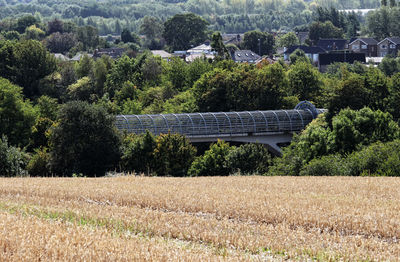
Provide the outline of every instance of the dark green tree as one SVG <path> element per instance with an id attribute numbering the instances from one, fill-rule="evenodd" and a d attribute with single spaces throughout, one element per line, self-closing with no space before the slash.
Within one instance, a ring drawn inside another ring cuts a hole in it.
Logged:
<path id="1" fill-rule="evenodd" d="M 104 175 L 106 171 L 114 170 L 119 159 L 120 155 L 120 139 L 114 125 L 114 117 L 108 115 L 104 108 L 79 101 L 65 103 L 61 108 L 57 120 L 57 124 L 52 128 L 50 138 L 50 164 L 52 172 L 58 175 L 71 176 L 75 173 L 87 176 L 100 176 Z"/>
<path id="2" fill-rule="evenodd" d="M 271 156 L 268 151 L 268 150 L 264 145 L 251 143 L 242 145 L 231 150 L 226 157 L 226 166 L 231 169 L 230 173 L 239 172 L 242 174 L 249 175 L 257 174 L 261 175 L 266 174 L 271 163 Z"/>
<path id="3" fill-rule="evenodd" d="M 230 54 L 228 50 L 225 46 L 223 42 L 222 37 L 220 32 L 214 32 L 211 37 L 211 46 L 213 50 L 213 51 L 217 52 L 217 59 L 230 59 Z"/>
<path id="4" fill-rule="evenodd" d="M 198 45 L 204 41 L 207 37 L 206 31 L 208 23 L 203 18 L 191 13 L 186 14 L 178 14 L 167 20 L 164 24 L 164 31 L 162 35 L 172 50 L 186 50 L 193 46 Z"/>
<path id="5" fill-rule="evenodd" d="M 242 45 L 242 49 L 247 49 L 252 51 L 255 52 L 261 56 L 264 55 L 270 55 L 274 53 L 275 45 L 275 41 L 273 35 L 265 32 L 257 31 L 249 31 L 244 34 L 243 43 L 240 45 Z"/>

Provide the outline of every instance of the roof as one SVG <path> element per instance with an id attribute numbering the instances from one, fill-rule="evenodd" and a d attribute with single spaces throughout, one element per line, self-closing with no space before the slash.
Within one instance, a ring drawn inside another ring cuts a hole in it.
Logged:
<path id="1" fill-rule="evenodd" d="M 347 40 L 345 39 L 320 39 L 318 42 L 317 46 L 322 48 L 327 51 L 336 50 L 343 50 L 346 48 Z"/>
<path id="2" fill-rule="evenodd" d="M 296 49 L 299 49 L 303 51 L 307 54 L 312 54 L 325 53 L 326 51 L 320 47 L 316 46 L 310 46 L 296 45 L 288 48 L 284 53 L 285 54 L 289 54 L 293 53 Z"/>
<path id="3" fill-rule="evenodd" d="M 193 54 L 198 53 L 211 53 L 212 48 L 211 45 L 203 44 L 201 45 L 200 45 L 196 47 L 192 48 L 188 50 L 187 49 L 187 53 Z"/>
<path id="4" fill-rule="evenodd" d="M 83 56 L 86 55 L 90 58 L 90 57 L 94 57 L 93 56 L 92 54 L 81 53 L 77 53 L 74 57 L 69 60 L 74 61 L 80 61 Z"/>
<path id="5" fill-rule="evenodd" d="M 236 50 L 233 55 L 232 58 L 235 62 L 245 62 L 254 63 L 261 58 L 259 55 L 250 50 Z"/>
<path id="6" fill-rule="evenodd" d="M 388 40 L 393 43 L 397 45 L 400 44 L 400 37 L 389 37 L 384 39 L 377 44 L 379 44 L 386 40 Z"/>
<path id="7" fill-rule="evenodd" d="M 103 55 L 107 55 L 114 59 L 122 56 L 122 54 L 127 50 L 124 48 L 106 48 L 102 49 L 96 49 L 93 55 L 93 57 L 100 57 Z"/>
<path id="8" fill-rule="evenodd" d="M 214 59 L 215 57 L 214 55 L 210 54 L 192 54 L 185 57 L 185 59 L 186 62 L 192 62 L 196 59 L 206 58 L 207 59 Z"/>
<path id="9" fill-rule="evenodd" d="M 71 59 L 66 56 L 60 53 L 55 53 L 53 54 L 55 58 L 63 61 L 68 61 Z"/>
<path id="10" fill-rule="evenodd" d="M 155 56 L 161 56 L 161 58 L 168 58 L 172 56 L 171 54 L 163 50 L 151 50 L 151 53 Z"/>
<path id="11" fill-rule="evenodd" d="M 349 43 L 349 45 L 356 41 L 358 41 L 358 40 L 363 42 L 364 43 L 368 45 L 377 45 L 378 43 L 378 41 L 372 38 L 358 38 Z"/>

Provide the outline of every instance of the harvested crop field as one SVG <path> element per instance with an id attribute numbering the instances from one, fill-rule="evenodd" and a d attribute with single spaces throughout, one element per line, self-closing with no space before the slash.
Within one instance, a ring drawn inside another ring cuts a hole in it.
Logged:
<path id="1" fill-rule="evenodd" d="M 131 260 L 170 261 L 238 261 L 305 260 L 309 259 L 326 260 L 398 260 L 400 256 L 400 178 L 355 177 L 228 177 L 172 178 L 136 177 L 127 176 L 111 178 L 0 178 L 0 256 L 2 260 L 13 261 L 57 260 L 70 261 L 84 260 L 89 261 Z"/>

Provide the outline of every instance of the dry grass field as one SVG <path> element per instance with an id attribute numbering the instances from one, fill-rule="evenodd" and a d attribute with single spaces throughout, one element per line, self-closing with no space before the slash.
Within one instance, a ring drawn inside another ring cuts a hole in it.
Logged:
<path id="1" fill-rule="evenodd" d="M 117 177 L 106 178 L 0 178 L 0 261 L 114 261 L 118 260 L 129 261 L 256 261 L 307 260 L 335 261 L 339 260 L 398 261 L 400 257 L 400 178 L 348 177 L 240 177 L 184 178 Z"/>

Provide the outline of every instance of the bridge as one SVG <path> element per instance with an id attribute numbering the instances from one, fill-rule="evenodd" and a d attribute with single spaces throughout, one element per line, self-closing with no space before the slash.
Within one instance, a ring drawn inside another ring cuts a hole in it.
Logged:
<path id="1" fill-rule="evenodd" d="M 116 126 L 119 130 L 137 134 L 141 134 L 149 130 L 152 134 L 157 135 L 170 132 L 185 135 L 192 143 L 201 142 L 213 142 L 219 139 L 232 142 L 257 143 L 268 145 L 269 150 L 275 154 L 280 154 L 280 149 L 279 144 L 288 143 L 291 141 L 293 133 L 301 132 L 309 123 L 321 113 L 325 112 L 325 109 L 318 109 L 313 105 L 306 101 L 302 101 L 292 110 L 245 111 L 240 112 L 193 113 L 177 114 L 135 115 L 118 115 L 116 118 Z"/>

